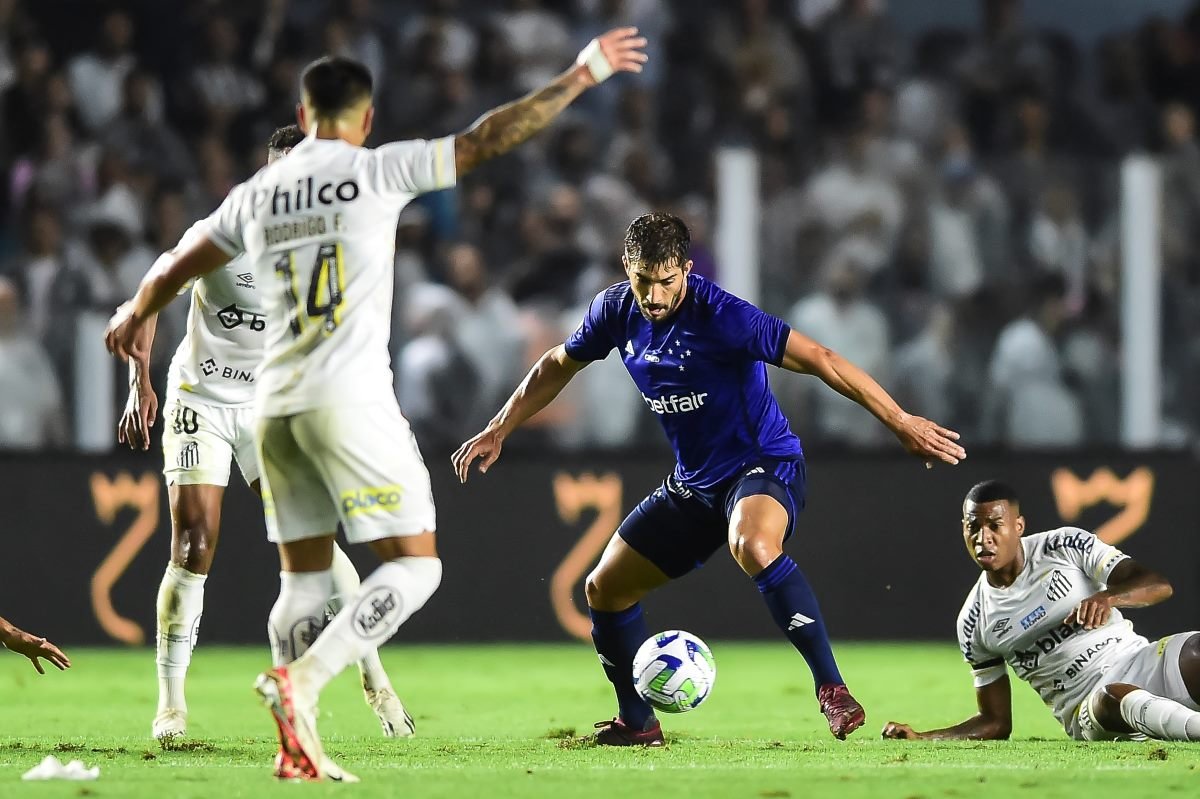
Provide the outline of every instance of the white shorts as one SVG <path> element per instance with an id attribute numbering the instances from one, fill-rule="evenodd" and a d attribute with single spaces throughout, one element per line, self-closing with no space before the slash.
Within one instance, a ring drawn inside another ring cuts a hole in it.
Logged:
<path id="1" fill-rule="evenodd" d="M 1130 684 L 1144 689 L 1152 694 L 1171 699 L 1199 712 L 1200 706 L 1191 698 L 1181 673 L 1179 657 L 1184 644 L 1197 632 L 1193 631 L 1172 635 L 1147 644 L 1113 664 L 1104 672 L 1100 681 L 1084 700 L 1068 722 L 1066 731 L 1073 739 L 1093 741 L 1102 740 L 1146 740 L 1143 734 L 1113 733 L 1099 726 L 1091 709 L 1092 703 L 1108 685 L 1119 683 Z"/>
<path id="2" fill-rule="evenodd" d="M 279 544 L 333 534 L 340 522 L 349 543 L 363 543 L 390 537 L 415 535 L 435 529 L 435 512 L 429 476 L 410 428 L 393 399 L 365 405 L 315 409 L 284 417 L 265 417 L 259 421 L 257 438 L 262 469 L 262 489 L 268 539 Z"/>
<path id="3" fill-rule="evenodd" d="M 228 486 L 231 456 L 235 460 L 247 484 L 253 484 L 260 476 L 256 449 L 254 443 L 255 418 L 252 406 L 226 407 L 171 400 L 164 411 L 165 430 L 163 434 L 164 476 L 169 484 Z"/>

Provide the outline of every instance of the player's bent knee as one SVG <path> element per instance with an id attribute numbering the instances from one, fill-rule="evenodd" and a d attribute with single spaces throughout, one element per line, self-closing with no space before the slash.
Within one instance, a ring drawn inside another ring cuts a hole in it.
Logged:
<path id="1" fill-rule="evenodd" d="M 206 522 L 199 521 L 181 525 L 177 533 L 173 554 L 173 560 L 176 565 L 192 573 L 206 574 L 211 567 L 215 551 L 216 533 Z"/>
<path id="2" fill-rule="evenodd" d="M 614 579 L 600 567 L 596 567 L 585 579 L 585 595 L 588 606 L 595 610 L 614 612 L 625 610 L 638 602 L 641 597 L 638 592 L 627 589 L 621 590 L 614 586 Z"/>
<path id="3" fill-rule="evenodd" d="M 751 576 L 756 575 L 768 566 L 782 554 L 781 545 L 776 536 L 757 532 L 749 533 L 733 530 L 730 536 L 729 545 L 732 554 L 744 571 Z"/>

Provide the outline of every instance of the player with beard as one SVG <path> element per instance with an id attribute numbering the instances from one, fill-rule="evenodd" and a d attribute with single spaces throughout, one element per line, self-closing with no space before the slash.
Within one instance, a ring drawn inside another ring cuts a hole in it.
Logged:
<path id="1" fill-rule="evenodd" d="M 865 722 L 864 708 L 850 695 L 837 666 L 816 599 L 806 578 L 783 548 L 804 505 L 806 476 L 802 449 L 769 388 L 765 363 L 817 377 L 876 416 L 912 454 L 953 464 L 966 456 L 956 433 L 905 411 L 866 373 L 780 321 L 691 272 L 690 234 L 683 222 L 670 214 L 650 213 L 633 220 L 625 236 L 623 262 L 628 278 L 596 296 L 580 327 L 566 342 L 543 355 L 492 421 L 453 455 L 459 480 L 466 481 L 474 460 L 485 473 L 499 457 L 504 440 L 525 421 L 550 403 L 581 368 L 616 349 L 651 412 L 657 415 L 676 453 L 677 467 L 621 524 L 585 585 L 596 651 L 618 699 L 618 717 L 597 724 L 596 743 L 607 745 L 662 745 L 661 725 L 632 684 L 634 652 L 649 635 L 639 602 L 648 592 L 699 567 L 723 544 L 754 582 L 781 631 L 806 660 L 813 676 L 819 705 L 834 735 L 841 739 Z"/>

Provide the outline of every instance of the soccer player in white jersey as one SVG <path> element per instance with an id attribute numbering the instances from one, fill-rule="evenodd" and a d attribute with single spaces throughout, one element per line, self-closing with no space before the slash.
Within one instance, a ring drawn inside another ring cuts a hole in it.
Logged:
<path id="1" fill-rule="evenodd" d="M 185 681 L 203 612 L 204 586 L 217 548 L 223 495 L 230 473 L 230 458 L 236 460 L 247 485 L 260 494 L 259 470 L 254 445 L 254 377 L 263 353 L 264 311 L 258 286 L 264 281 L 245 257 L 241 257 L 194 281 L 186 333 L 177 348 L 169 369 L 163 440 L 164 462 L 172 524 L 171 557 L 160 585 L 157 602 L 157 666 L 160 696 L 151 734 L 161 742 L 186 736 L 188 712 L 185 696 Z M 149 449 L 149 428 L 156 418 L 158 402 L 150 381 L 148 361 L 156 327 L 153 316 L 143 329 L 145 355 L 130 359 L 130 395 L 118 429 L 118 439 L 134 449 Z M 406 737 L 414 734 L 414 724 L 391 685 L 377 652 L 372 650 L 359 663 L 366 701 L 376 714 L 387 737 Z M 360 584 L 354 565 L 340 548 L 334 547 L 333 575 L 336 594 L 328 609 L 334 613 L 341 608 L 341 598 L 356 594 Z M 268 143 L 268 162 L 281 158 L 305 137 L 295 124 L 275 130 Z M 275 639 L 288 648 L 296 638 L 314 639 L 324 623 L 324 616 L 300 620 L 288 630 L 272 630 Z M 188 245 L 204 232 L 199 222 L 185 233 L 176 249 Z"/>
<path id="2" fill-rule="evenodd" d="M 1070 736 L 1077 740 L 1156 739 L 1178 741 L 1200 741 L 1200 632 L 1183 632 L 1152 642 L 1137 634 L 1119 609 L 1151 606 L 1171 597 L 1169 582 L 1083 529 L 1066 527 L 1026 536 L 1016 492 L 1004 483 L 989 480 L 972 487 L 963 504 L 963 534 L 967 551 L 983 572 L 958 617 L 958 643 L 973 672 L 979 713 L 953 726 L 919 733 L 907 724 L 888 722 L 882 737 L 901 739 L 1006 739 L 1012 731 L 1011 694 L 1005 662 L 1037 691 Z"/>
<path id="3" fill-rule="evenodd" d="M 332 592 L 330 569 L 335 529 L 340 522 L 350 543 L 368 543 L 383 563 L 304 653 L 301 640 L 286 654 L 297 659 L 259 676 L 256 687 L 278 724 L 282 752 L 276 775 L 286 778 L 354 780 L 323 753 L 313 714 L 320 691 L 335 674 L 387 639 L 430 598 L 442 578 L 428 474 L 393 393 L 387 346 L 390 332 L 394 232 L 400 210 L 419 194 L 447 187 L 480 162 L 509 150 L 545 127 L 581 93 L 618 71 L 641 72 L 645 42 L 631 27 L 611 31 L 588 43 L 573 67 L 528 96 L 487 113 L 465 133 L 436 140 L 399 142 L 372 149 L 363 148 L 373 117 L 371 74 L 360 64 L 340 56 L 320 59 L 304 70 L 299 123 L 309 136 L 289 154 L 235 188 L 209 219 L 201 239 L 160 262 L 143 281 L 135 298 L 117 310 L 105 335 L 110 350 L 122 357 L 140 354 L 139 333 L 147 317 L 164 307 L 188 279 L 216 270 L 243 252 L 264 280 L 266 354 L 257 378 L 258 444 L 268 533 L 279 545 L 282 565 L 281 594 L 272 613 L 272 627 L 282 629 L 319 613 Z"/>

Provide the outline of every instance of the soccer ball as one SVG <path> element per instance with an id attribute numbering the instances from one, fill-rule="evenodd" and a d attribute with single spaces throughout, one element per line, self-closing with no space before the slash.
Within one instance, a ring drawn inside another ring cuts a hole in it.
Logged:
<path id="1" fill-rule="evenodd" d="M 716 671 L 715 661 L 708 647 L 697 637 L 685 631 L 672 630 L 660 633 L 646 640 L 636 653 L 633 664 L 633 680 L 640 695 L 655 709 L 670 713 L 682 713 L 696 708 L 708 697 L 715 681 Z"/>

